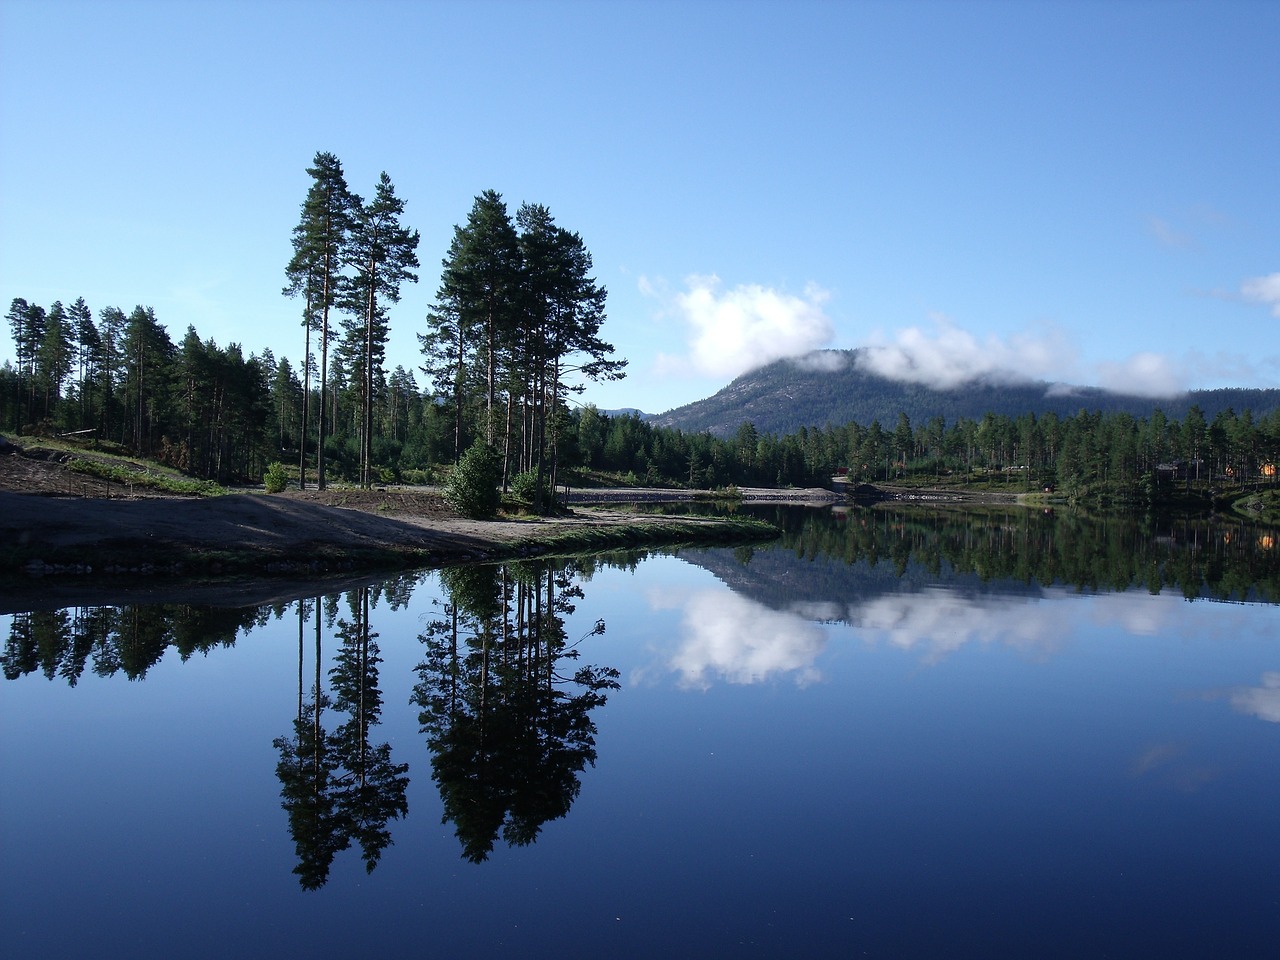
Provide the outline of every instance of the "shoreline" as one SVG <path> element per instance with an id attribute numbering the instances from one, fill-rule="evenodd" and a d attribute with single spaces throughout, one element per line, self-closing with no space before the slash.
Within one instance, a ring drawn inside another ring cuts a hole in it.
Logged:
<path id="1" fill-rule="evenodd" d="M 182 602 L 182 598 L 253 594 L 268 602 L 282 590 L 304 596 L 312 584 L 329 581 L 366 582 L 388 573 L 477 562 L 492 562 L 589 551 L 758 541 L 775 538 L 777 531 L 765 523 L 726 518 L 635 513 L 579 504 L 564 516 L 470 520 L 451 513 L 438 495 L 410 489 L 370 491 L 293 491 L 283 494 L 240 493 L 205 499 L 152 496 L 128 500 L 39 495 L 0 491 L 0 613 L 80 604 L 109 603 L 113 597 L 130 602 Z M 613 508 L 630 501 L 620 493 L 612 499 Z"/>

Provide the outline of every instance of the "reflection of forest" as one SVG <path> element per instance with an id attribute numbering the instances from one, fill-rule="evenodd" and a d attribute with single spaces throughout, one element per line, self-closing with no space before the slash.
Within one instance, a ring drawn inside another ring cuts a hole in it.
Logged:
<path id="1" fill-rule="evenodd" d="M 441 582 L 448 595 L 441 617 L 428 623 L 420 637 L 425 649 L 413 698 L 420 708 L 420 721 L 432 754 L 433 775 L 444 803 L 444 820 L 453 822 L 465 858 L 476 863 L 487 859 L 499 835 L 511 846 L 533 843 L 545 822 L 565 816 L 580 790 L 579 773 L 595 760 L 595 727 L 589 712 L 606 701 L 604 691 L 618 688 L 616 669 L 580 665 L 570 676 L 560 673 L 565 663 L 578 659 L 577 642 L 568 643 L 564 620 L 583 593 L 574 580 L 575 565 L 529 563 L 495 567 L 466 567 L 442 571 Z M 604 632 L 604 623 L 599 620 L 586 636 Z"/>
<path id="2" fill-rule="evenodd" d="M 693 560 L 712 569 L 737 591 L 749 589 L 754 597 L 781 609 L 798 599 L 827 600 L 871 592 L 899 590 L 941 579 L 1014 590 L 1057 584 L 1101 592 L 1142 588 L 1154 593 L 1172 589 L 1186 597 L 1280 603 L 1280 534 L 1274 528 L 1213 518 L 1137 518 L 1117 515 L 1096 517 L 1022 509 L 944 510 L 897 504 L 835 511 L 780 508 L 756 511 L 784 531 L 781 540 L 767 548 L 735 550 L 732 563 L 724 550 Z"/>
<path id="3" fill-rule="evenodd" d="M 295 606 L 289 602 L 257 607 L 221 607 L 208 605 L 176 604 L 77 607 L 11 614 L 10 631 L 0 658 L 5 677 L 10 680 L 39 671 L 51 680 L 59 676 L 75 687 L 87 668 L 96 676 L 109 677 L 121 674 L 131 680 L 143 679 L 172 646 L 184 662 L 195 653 L 206 654 L 215 649 L 235 646 L 237 636 L 284 617 Z M 410 572 L 391 578 L 371 587 L 374 603 L 384 596 L 394 607 L 404 604 L 424 575 Z M 329 601 L 336 606 L 336 596 Z"/>
<path id="4" fill-rule="evenodd" d="M 171 605 L 119 607 L 82 607 L 13 614 L 2 658 L 5 678 L 10 679 L 38 671 L 50 679 L 61 677 L 74 687 L 90 664 L 93 675 L 107 677 L 122 673 L 130 680 L 142 679 L 172 645 L 184 661 L 194 653 L 206 653 L 216 647 L 234 645 L 238 632 L 263 623 L 272 614 L 271 608 L 241 609 Z"/>
<path id="5" fill-rule="evenodd" d="M 309 699 L 304 696 L 304 674 L 307 603 L 298 603 L 299 654 L 298 705 L 293 738 L 279 737 L 273 743 L 281 756 L 276 771 L 282 785 L 282 798 L 299 861 L 294 870 L 305 890 L 324 885 L 334 856 L 355 842 L 360 846 L 367 871 L 372 872 L 391 840 L 388 821 L 407 814 L 408 765 L 392 763 L 389 743 L 371 744 L 370 729 L 380 723 L 382 698 L 378 683 L 379 650 L 370 624 L 371 588 L 364 586 L 346 594 L 348 616 L 337 618 L 336 598 L 330 598 L 326 617 L 321 617 L 321 598 L 314 603 L 315 673 Z M 332 629 L 335 621 L 338 650 L 329 673 L 330 693 L 324 691 L 321 677 L 323 622 Z M 325 727 L 324 712 L 331 711 L 339 721 L 331 731 Z"/>
<path id="6" fill-rule="evenodd" d="M 616 557 L 449 569 L 440 572 L 444 616 L 427 623 L 421 637 L 425 651 L 413 697 L 432 755 L 433 775 L 468 860 L 484 861 L 499 835 L 510 844 L 533 843 L 545 822 L 564 816 L 579 793 L 581 771 L 595 760 L 595 727 L 589 715 L 618 686 L 616 669 L 576 664 L 580 650 L 565 635 L 565 619 L 583 594 L 576 581 L 603 563 L 635 566 L 641 553 Z M 370 872 L 391 840 L 389 822 L 407 814 L 408 764 L 393 762 L 390 743 L 377 743 L 371 733 L 381 722 L 380 653 L 370 616 L 384 600 L 392 610 L 404 607 L 425 574 L 407 573 L 375 585 L 294 603 L 247 609 L 170 605 L 80 608 L 13 614 L 1 662 L 9 680 L 37 672 L 75 685 L 85 673 L 141 679 L 174 647 L 181 658 L 235 644 L 238 634 L 296 614 L 298 651 L 297 706 L 291 735 L 275 739 L 282 801 L 299 861 L 294 870 L 305 889 L 323 886 L 337 853 L 357 845 Z M 598 620 L 585 636 L 604 633 L 604 622 Z M 336 642 L 336 651 L 326 655 L 326 642 Z"/>

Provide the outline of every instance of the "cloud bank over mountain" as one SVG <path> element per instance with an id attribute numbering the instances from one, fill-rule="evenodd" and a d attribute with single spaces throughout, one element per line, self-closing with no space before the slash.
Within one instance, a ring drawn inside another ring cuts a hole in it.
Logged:
<path id="1" fill-rule="evenodd" d="M 1152 398 L 1166 398 L 1181 395 L 1189 388 L 1194 370 L 1205 370 L 1211 365 L 1203 358 L 1179 359 L 1154 351 L 1143 351 L 1120 360 L 1082 364 L 1078 346 L 1064 330 L 1051 325 L 1035 331 L 1021 331 L 1004 338 L 991 334 L 980 338 L 943 316 L 934 315 L 932 331 L 915 326 L 902 329 L 889 336 L 877 333 L 857 357 L 860 370 L 896 381 L 919 384 L 937 390 L 951 390 L 977 382 L 1000 385 L 1039 382 L 1096 386 L 1115 393 Z M 1218 366 L 1238 370 L 1249 366 L 1242 358 L 1218 357 Z"/>
<path id="2" fill-rule="evenodd" d="M 860 371 L 897 382 L 947 391 L 973 384 L 1012 385 L 1047 383 L 1059 394 L 1081 386 L 1152 399 L 1175 398 L 1191 390 L 1221 385 L 1280 382 L 1280 353 L 1251 352 L 1232 344 L 1213 353 L 1196 351 L 1180 355 L 1160 349 L 1160 343 L 1128 355 L 1098 360 L 1099 343 L 1081 343 L 1079 332 L 1049 322 L 1009 333 L 979 334 L 936 312 L 923 324 L 869 332 L 862 342 L 839 346 L 858 350 L 855 362 Z M 729 380 L 786 358 L 808 369 L 841 370 L 847 358 L 830 350 L 838 330 L 826 310 L 830 296 L 825 289 L 810 284 L 801 296 L 755 283 L 726 287 L 717 275 L 688 276 L 681 291 L 668 291 L 662 281 L 640 280 L 641 292 L 662 302 L 664 315 L 678 320 L 685 340 L 685 351 L 660 355 L 654 372 L 662 376 Z M 1237 291 L 1214 295 L 1263 306 L 1280 318 L 1280 272 L 1243 280 Z M 1216 342 L 1206 331 L 1206 343 Z"/>
<path id="3" fill-rule="evenodd" d="M 938 389 L 953 389 L 971 382 L 1016 383 L 1058 379 L 1065 362 L 1068 367 L 1074 365 L 1074 348 L 1060 332 L 1051 329 L 1040 335 L 1018 334 L 1006 340 L 990 335 L 980 339 L 943 316 L 935 315 L 933 332 L 915 326 L 899 330 L 890 337 L 877 333 L 857 358 L 862 370 L 896 381 L 916 383 Z"/>

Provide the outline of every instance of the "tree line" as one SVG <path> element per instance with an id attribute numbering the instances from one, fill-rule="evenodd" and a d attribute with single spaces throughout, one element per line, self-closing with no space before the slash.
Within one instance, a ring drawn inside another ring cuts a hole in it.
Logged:
<path id="1" fill-rule="evenodd" d="M 0 366 L 0 422 L 17 433 L 93 433 L 101 441 L 168 463 L 197 477 L 225 482 L 258 480 L 269 463 L 306 449 L 318 465 L 321 446 L 307 425 L 324 424 L 327 470 L 348 481 L 432 480 L 474 442 L 496 445 L 506 473 L 542 469 L 547 482 L 582 483 L 584 474 L 611 474 L 628 484 L 701 487 L 813 485 L 846 471 L 851 482 L 974 481 L 1027 490 L 1050 486 L 1072 497 L 1138 500 L 1171 491 L 1193 492 L 1275 483 L 1280 454 L 1280 412 L 1222 411 L 1209 420 L 1195 406 L 1181 419 L 1082 410 L 1073 417 L 988 414 L 981 419 L 933 417 L 918 426 L 902 413 L 893 428 L 855 422 L 779 436 L 759 432 L 749 422 L 727 439 L 654 425 L 636 414 L 609 415 L 591 405 L 569 408 L 564 361 L 526 363 L 517 338 L 504 341 L 472 299 L 451 292 L 422 338 L 437 349 L 447 329 L 456 348 L 450 367 L 435 366 L 434 390 L 420 388 L 413 372 L 398 366 L 388 375 L 375 363 L 371 392 L 362 355 L 335 351 L 329 377 L 319 384 L 287 359 L 203 340 L 193 327 L 175 344 L 151 307 L 89 309 L 82 298 L 46 308 L 17 297 L 8 314 L 18 361 Z M 441 287 L 456 290 L 462 280 L 447 273 Z"/>
<path id="2" fill-rule="evenodd" d="M 1073 416 L 988 414 L 981 419 L 932 417 L 915 425 L 904 412 L 890 429 L 877 420 L 773 435 L 747 423 L 728 439 L 655 426 L 636 415 L 611 415 L 573 400 L 589 382 L 621 378 L 627 364 L 601 336 L 608 292 L 592 277 L 592 257 L 580 235 L 559 225 L 545 206 L 525 202 L 512 216 L 499 192 L 479 194 L 445 252 L 437 294 L 418 334 L 422 360 L 417 370 L 385 370 L 390 314 L 404 284 L 417 281 L 419 234 L 402 223 L 405 205 L 384 171 L 367 202 L 348 188 L 339 158 L 321 151 L 314 158 L 285 273 L 284 294 L 302 301 L 300 361 L 202 339 L 192 326 L 176 344 L 151 307 L 104 307 L 95 315 L 83 298 L 46 307 L 16 297 L 7 314 L 17 359 L 0 367 L 0 423 L 19 434 L 83 434 L 217 482 L 257 482 L 273 462 L 296 464 L 297 483 L 324 486 L 329 476 L 360 483 L 439 480 L 471 447 L 483 448 L 496 466 L 501 487 L 523 480 L 536 505 L 560 483 L 582 483 L 584 474 L 612 473 L 631 483 L 701 487 L 813 485 L 845 472 L 855 482 L 961 478 L 1030 489 L 1054 485 L 1073 497 L 1130 499 L 1158 496 L 1162 489 L 1201 490 L 1274 481 L 1280 454 L 1280 412 L 1223 411 L 1209 420 L 1195 406 L 1181 419 L 1084 410 Z"/>

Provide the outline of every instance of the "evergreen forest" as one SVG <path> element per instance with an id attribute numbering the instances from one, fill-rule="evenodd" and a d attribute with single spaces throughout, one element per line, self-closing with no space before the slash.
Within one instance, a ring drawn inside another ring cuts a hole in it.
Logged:
<path id="1" fill-rule="evenodd" d="M 196 478 L 225 484 L 256 483 L 283 463 L 295 485 L 442 482 L 469 447 L 482 446 L 494 456 L 503 489 L 523 478 L 537 489 L 602 483 L 709 488 L 822 485 L 839 474 L 853 482 L 964 483 L 1021 491 L 1052 489 L 1074 499 L 1131 502 L 1275 486 L 1280 453 L 1280 410 L 1224 409 L 1208 418 L 1197 405 L 1175 417 L 1083 408 L 1071 415 L 987 413 L 982 418 L 897 415 L 896 421 L 847 422 L 783 434 L 760 431 L 748 420 L 727 436 L 660 426 L 636 413 L 610 414 L 575 400 L 589 382 L 623 377 L 626 363 L 601 336 L 608 292 L 592 277 L 592 258 L 581 235 L 558 224 L 546 206 L 525 203 L 512 215 L 498 192 L 481 192 L 443 255 L 440 283 L 428 317 L 408 320 L 419 328 L 420 367 L 385 369 L 391 313 L 404 284 L 417 281 L 419 234 L 403 224 L 405 204 L 384 172 L 367 201 L 350 190 L 336 156 L 316 154 L 283 276 L 283 293 L 300 305 L 294 358 L 205 339 L 190 325 L 178 340 L 149 306 L 88 305 L 83 298 L 43 305 L 15 297 L 6 313 L 17 358 L 0 366 L 0 428 L 19 435 L 71 437 L 162 462 Z"/>

